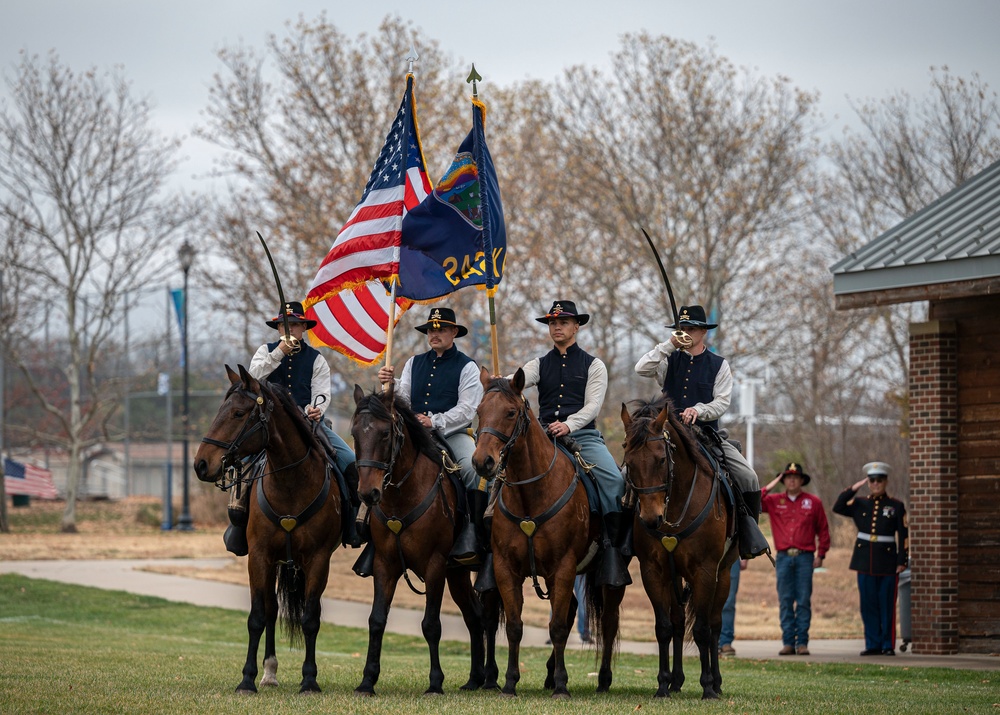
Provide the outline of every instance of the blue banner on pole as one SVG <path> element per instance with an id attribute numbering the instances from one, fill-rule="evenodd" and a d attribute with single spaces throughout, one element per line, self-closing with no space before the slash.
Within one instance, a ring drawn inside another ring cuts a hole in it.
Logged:
<path id="1" fill-rule="evenodd" d="M 185 297 L 183 289 L 173 289 L 170 291 L 177 318 L 179 332 L 182 336 L 184 332 L 184 305 Z M 184 368 L 185 362 L 185 356 L 182 348 L 180 358 L 180 367 Z"/>

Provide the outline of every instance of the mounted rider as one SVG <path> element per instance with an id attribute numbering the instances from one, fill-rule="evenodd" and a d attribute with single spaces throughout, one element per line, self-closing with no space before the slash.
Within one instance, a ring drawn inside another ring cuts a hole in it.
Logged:
<path id="1" fill-rule="evenodd" d="M 285 387 L 314 426 L 314 433 L 329 451 L 346 483 L 352 507 L 356 508 L 359 502 L 357 495 L 358 475 L 354 464 L 355 454 L 342 438 L 334 432 L 324 417 L 330 404 L 331 382 L 329 365 L 324 357 L 306 341 L 306 332 L 316 325 L 316 321 L 306 318 L 301 302 L 286 302 L 279 310 L 277 316 L 265 323 L 271 328 L 281 331 L 287 323 L 289 336 L 260 346 L 252 358 L 248 371 L 253 378 Z M 246 530 L 248 513 L 249 488 L 237 496 L 235 488 L 231 493 L 229 508 L 230 525 L 227 529 L 224 539 L 228 550 L 238 555 L 247 554 Z M 346 514 L 348 541 L 352 546 L 359 546 L 361 541 L 350 525 L 354 523 L 354 514 Z"/>
<path id="2" fill-rule="evenodd" d="M 398 379 L 394 377 L 394 366 L 386 365 L 378 370 L 378 380 L 384 385 L 393 382 L 395 392 L 413 409 L 422 425 L 438 435 L 447 443 L 458 465 L 471 510 L 469 524 L 456 541 L 450 556 L 463 565 L 475 565 L 481 560 L 485 547 L 482 523 L 487 497 L 486 484 L 482 484 L 470 460 L 476 447 L 470 429 L 483 393 L 479 368 L 473 360 L 457 348 L 454 340 L 468 335 L 468 329 L 457 322 L 455 310 L 445 307 L 432 307 L 426 322 L 414 328 L 426 335 L 430 350 L 407 360 Z"/>
<path id="3" fill-rule="evenodd" d="M 604 524 L 602 543 L 603 554 L 597 584 L 618 587 L 631 583 L 626 558 L 631 555 L 631 513 L 622 524 L 622 497 L 624 493 L 624 481 L 616 462 L 608 450 L 603 437 L 595 422 L 602 408 L 608 385 L 608 376 L 605 364 L 579 347 L 576 338 L 579 329 L 590 321 L 590 314 L 579 312 L 574 301 L 556 300 L 546 314 L 535 320 L 546 325 L 554 346 L 548 353 L 524 365 L 525 387 L 537 386 L 539 398 L 539 420 L 551 436 L 556 438 L 567 437 L 575 442 L 583 459 L 591 465 L 590 474 L 597 487 Z"/>
<path id="4" fill-rule="evenodd" d="M 761 507 L 761 491 L 757 475 L 738 449 L 722 435 L 718 438 L 720 418 L 729 407 L 733 384 L 732 371 L 726 358 L 708 350 L 705 340 L 708 331 L 719 326 L 707 321 L 705 309 L 699 305 L 682 306 L 674 325 L 666 326 L 676 330 L 669 340 L 659 344 L 639 359 L 634 368 L 637 375 L 655 378 L 678 411 L 684 424 L 694 427 L 702 440 L 721 454 L 730 476 L 739 492 L 749 518 L 739 520 L 739 547 L 741 559 L 753 558 L 769 551 L 770 547 L 757 525 Z"/>

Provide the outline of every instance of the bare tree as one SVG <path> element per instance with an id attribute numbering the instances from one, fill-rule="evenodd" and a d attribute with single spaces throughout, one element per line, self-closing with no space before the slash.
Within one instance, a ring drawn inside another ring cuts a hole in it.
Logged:
<path id="1" fill-rule="evenodd" d="M 17 428 L 68 451 L 67 504 L 60 528 L 75 532 L 75 512 L 83 450 L 100 440 L 107 420 L 121 400 L 113 382 L 100 382 L 101 370 L 115 355 L 114 332 L 121 295 L 142 285 L 164 268 L 161 250 L 190 219 L 194 208 L 185 208 L 188 202 L 158 200 L 175 163 L 176 141 L 161 139 L 152 128 L 149 103 L 132 97 L 130 86 L 119 73 L 102 74 L 93 69 L 77 75 L 51 54 L 46 61 L 25 54 L 7 82 L 13 102 L 0 110 L 0 212 L 13 231 L 6 235 L 3 254 L 15 282 L 21 307 L 11 333 L 9 356 L 45 410 L 59 426 L 56 432 L 40 433 L 29 424 Z M 61 329 L 64 352 L 58 369 L 65 382 L 65 406 L 53 396 L 34 368 L 44 348 L 33 336 L 39 325 L 39 311 L 46 311 Z"/>

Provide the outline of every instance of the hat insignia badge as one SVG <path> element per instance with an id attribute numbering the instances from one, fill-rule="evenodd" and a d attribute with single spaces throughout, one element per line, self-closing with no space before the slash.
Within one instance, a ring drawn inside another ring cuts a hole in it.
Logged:
<path id="1" fill-rule="evenodd" d="M 564 309 L 562 308 L 561 304 L 557 304 L 553 307 L 552 311 L 552 315 L 556 316 L 563 312 Z"/>

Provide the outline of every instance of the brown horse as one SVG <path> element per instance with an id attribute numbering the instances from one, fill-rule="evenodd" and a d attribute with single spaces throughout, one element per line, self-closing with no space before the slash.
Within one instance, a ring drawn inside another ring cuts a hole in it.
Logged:
<path id="1" fill-rule="evenodd" d="M 577 607 L 573 588 L 576 575 L 594 561 L 600 528 L 597 518 L 592 520 L 585 488 L 578 477 L 575 464 L 546 433 L 522 393 L 526 378 L 519 368 L 510 381 L 503 378 L 492 379 L 485 367 L 480 374 L 486 391 L 478 409 L 479 431 L 472 461 L 480 475 L 501 479 L 492 522 L 492 543 L 495 578 L 503 605 L 509 649 L 508 668 L 502 693 L 514 697 L 519 677 L 519 648 L 522 635 L 523 581 L 531 577 L 536 594 L 552 603 L 549 630 L 553 650 L 548 660 L 545 687 L 553 689 L 553 698 L 568 698 L 565 648 Z M 619 608 L 625 589 L 593 586 L 588 573 L 588 599 L 591 622 L 602 657 L 597 691 L 606 693 L 612 681 L 611 660 L 618 633 Z M 538 580 L 543 578 L 547 592 L 543 590 Z"/>
<path id="2" fill-rule="evenodd" d="M 484 631 L 482 606 L 472 586 L 468 570 L 447 561 L 458 532 L 458 492 L 452 480 L 446 476 L 441 455 L 428 432 L 407 405 L 394 397 L 392 392 L 365 395 L 360 386 L 355 386 L 354 396 L 357 407 L 350 427 L 356 448 L 360 498 L 371 508 L 371 540 L 375 550 L 373 570 L 374 596 L 369 622 L 369 645 L 363 680 L 354 693 L 371 696 L 379 677 L 382 643 L 390 606 L 400 577 L 419 595 L 408 574 L 411 570 L 424 584 L 425 608 L 421 626 L 431 654 L 428 694 L 441 694 L 444 677 L 439 658 L 441 631 L 440 610 L 446 581 L 471 636 L 471 666 L 469 679 L 460 689 L 471 690 L 488 687 L 485 662 L 487 649 L 492 666 L 492 687 L 496 687 L 495 630 L 487 637 Z"/>
<path id="3" fill-rule="evenodd" d="M 637 498 L 634 549 L 640 563 L 643 584 L 655 612 L 655 632 L 659 648 L 658 697 L 669 697 L 669 691 L 679 692 L 683 681 L 682 652 L 685 623 L 681 578 L 691 586 L 689 610 L 694 615 L 693 636 L 700 652 L 703 699 L 719 698 L 722 682 L 717 653 L 722 609 L 728 596 L 730 567 L 737 556 L 734 534 L 734 513 L 725 498 L 723 485 L 691 433 L 675 415 L 669 399 L 664 396 L 650 402 L 642 402 L 632 415 L 623 403 L 621 417 L 625 427 L 626 490 Z M 673 642 L 674 668 L 671 672 L 669 645 Z"/>
<path id="4" fill-rule="evenodd" d="M 285 389 L 255 380 L 241 364 L 238 373 L 225 366 L 231 384 L 218 413 L 195 456 L 194 469 L 199 479 L 229 489 L 239 482 L 254 490 L 250 500 L 247 535 L 251 608 L 248 620 L 249 645 L 241 683 L 236 692 L 256 692 L 256 658 L 261 635 L 266 633 L 261 686 L 276 685 L 275 625 L 280 611 L 283 629 L 294 643 L 304 638 L 305 651 L 300 692 L 321 691 L 316 680 L 315 644 L 320 625 L 320 599 L 326 587 L 331 554 L 340 543 L 342 502 L 337 480 L 331 477 L 331 468 L 304 415 Z"/>

